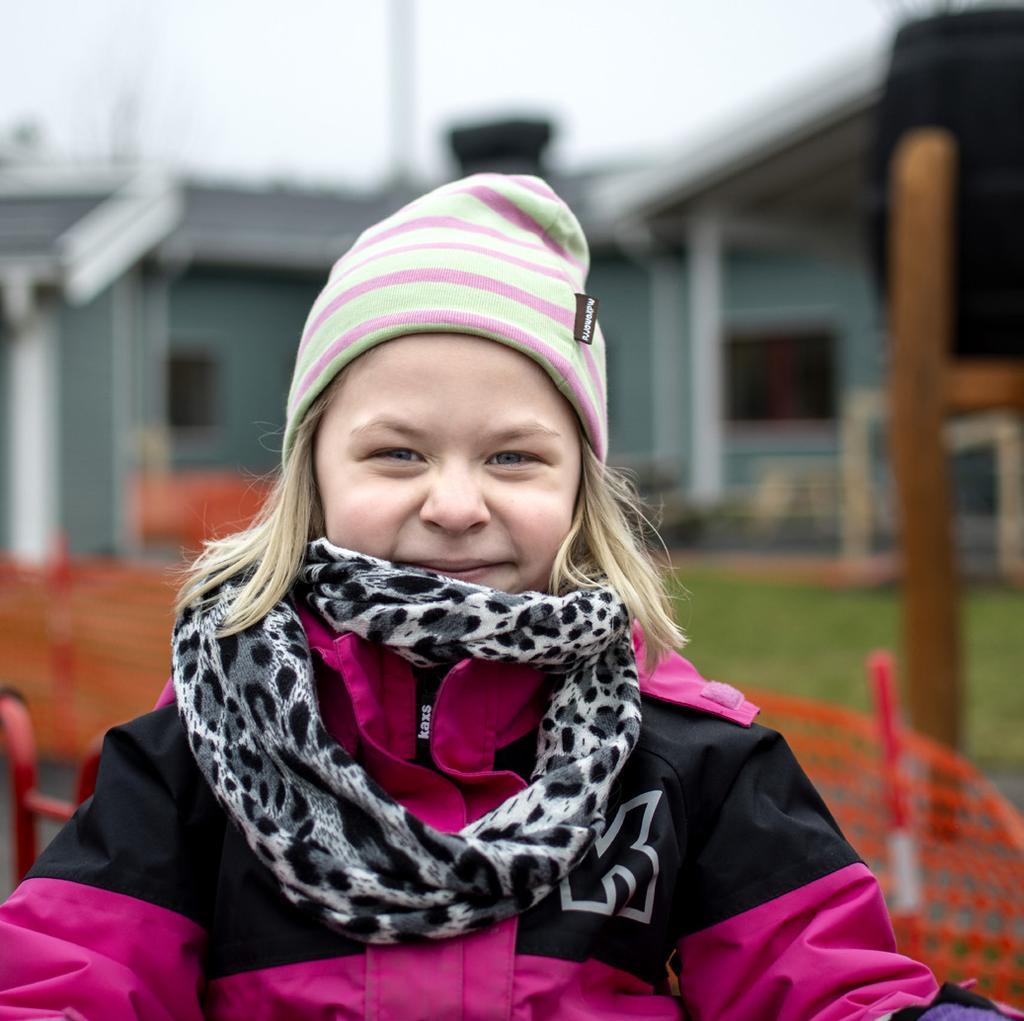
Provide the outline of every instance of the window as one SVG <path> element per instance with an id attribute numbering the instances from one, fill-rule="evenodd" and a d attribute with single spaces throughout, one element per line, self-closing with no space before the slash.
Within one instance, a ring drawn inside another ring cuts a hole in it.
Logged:
<path id="1" fill-rule="evenodd" d="M 171 353 L 168 366 L 168 414 L 170 427 L 174 430 L 190 430 L 209 429 L 217 426 L 216 405 L 216 386 L 217 366 L 212 356 L 203 352 Z"/>
<path id="2" fill-rule="evenodd" d="M 834 419 L 836 414 L 834 337 L 827 331 L 767 331 L 735 333 L 726 338 L 726 355 L 727 416 L 730 421 L 745 422 L 825 421 Z"/>

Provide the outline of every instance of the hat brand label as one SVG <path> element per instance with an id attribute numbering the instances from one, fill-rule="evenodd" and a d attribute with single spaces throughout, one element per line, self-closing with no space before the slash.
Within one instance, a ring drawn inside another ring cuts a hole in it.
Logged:
<path id="1" fill-rule="evenodd" d="M 594 330 L 596 326 L 598 299 L 584 294 L 576 293 L 576 313 L 574 331 L 574 337 L 579 343 L 592 344 Z"/>

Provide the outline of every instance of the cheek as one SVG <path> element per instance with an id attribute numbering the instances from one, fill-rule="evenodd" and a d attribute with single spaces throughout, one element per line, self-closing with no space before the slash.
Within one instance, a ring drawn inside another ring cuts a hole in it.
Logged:
<path id="1" fill-rule="evenodd" d="M 552 495 L 534 498 L 520 503 L 516 509 L 517 530 L 522 550 L 534 559 L 552 560 L 559 547 L 571 528 L 574 510 L 572 502 L 567 504 L 564 496 Z"/>
<path id="2" fill-rule="evenodd" d="M 548 506 L 534 506 L 532 513 L 528 513 L 521 518 L 513 540 L 520 556 L 518 586 L 520 590 L 548 591 L 551 573 L 557 553 L 571 528 L 572 513 L 566 514 L 564 506 L 558 503 Z"/>
<path id="3" fill-rule="evenodd" d="M 337 491 L 323 495 L 323 509 L 327 538 L 335 545 L 380 557 L 387 557 L 392 542 L 402 521 L 401 510 L 391 502 L 362 487 L 340 487 Z"/>

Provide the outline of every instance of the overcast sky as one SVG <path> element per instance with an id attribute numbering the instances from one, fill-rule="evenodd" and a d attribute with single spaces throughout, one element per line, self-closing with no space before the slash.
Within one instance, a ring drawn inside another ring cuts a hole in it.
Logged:
<path id="1" fill-rule="evenodd" d="M 394 60 L 393 11 L 413 11 L 414 127 L 401 137 L 405 158 L 422 179 L 436 178 L 448 169 L 442 130 L 454 122 L 474 122 L 496 114 L 552 115 L 559 128 L 551 160 L 573 169 L 661 152 L 814 77 L 853 54 L 886 45 L 901 9 L 915 7 L 915 0 L 618 0 L 276 0 L 0 0 L 4 28 L 0 51 L 0 136 L 22 123 L 37 121 L 51 150 L 82 159 L 117 147 L 209 177 L 288 181 L 336 186 L 371 186 L 392 170 L 396 158 L 392 111 Z"/>

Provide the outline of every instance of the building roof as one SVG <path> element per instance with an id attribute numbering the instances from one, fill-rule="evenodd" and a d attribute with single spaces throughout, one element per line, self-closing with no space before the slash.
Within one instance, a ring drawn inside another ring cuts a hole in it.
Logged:
<path id="1" fill-rule="evenodd" d="M 147 254 L 181 219 L 180 195 L 174 182 L 159 172 L 144 168 L 85 168 L 69 166 L 16 164 L 0 166 L 0 285 L 30 288 L 37 284 L 57 285 L 72 303 L 85 303 Z"/>
<path id="2" fill-rule="evenodd" d="M 60 238 L 66 231 L 105 199 L 102 195 L 62 195 L 42 198 L 37 196 L 0 197 L 0 256 L 23 256 L 33 258 L 44 258 L 54 253 Z"/>
<path id="3" fill-rule="evenodd" d="M 193 182 L 183 186 L 184 213 L 175 230 L 160 247 L 159 257 L 176 261 L 321 272 L 330 266 L 362 230 L 392 212 L 414 196 L 410 189 L 393 187 L 370 193 L 352 193 L 207 184 Z"/>
<path id="4" fill-rule="evenodd" d="M 20 165 L 0 167 L 0 281 L 16 272 L 42 283 L 61 286 L 72 301 L 85 301 L 134 263 L 148 257 L 176 265 L 232 266 L 323 274 L 363 230 L 400 208 L 424 189 L 410 185 L 389 186 L 369 193 L 242 185 L 179 180 L 148 170 L 107 169 L 102 171 Z M 593 175 L 551 175 L 550 180 L 574 208 L 584 208 Z"/>
<path id="5" fill-rule="evenodd" d="M 840 66 L 767 99 L 731 123 L 703 137 L 686 139 L 663 159 L 640 170 L 600 180 L 594 183 L 592 201 L 609 221 L 652 221 L 683 216 L 700 205 L 754 213 L 767 212 L 783 215 L 797 211 L 827 215 L 847 213 L 857 201 L 863 185 L 863 164 L 871 143 L 871 117 L 882 88 L 887 54 L 874 51 L 857 55 Z"/>
<path id="6" fill-rule="evenodd" d="M 427 186 L 395 185 L 370 192 L 315 191 L 292 188 L 262 188 L 192 182 L 184 186 L 184 215 L 174 233 L 160 246 L 159 257 L 173 261 L 324 272 L 355 240 L 359 234 L 423 192 Z M 548 180 L 585 221 L 592 179 L 592 174 L 548 175 Z"/>

